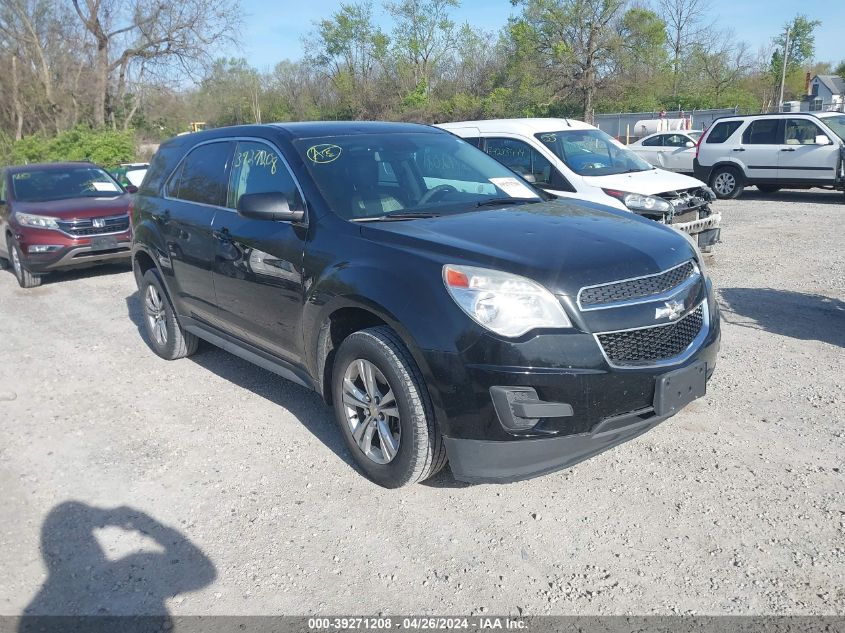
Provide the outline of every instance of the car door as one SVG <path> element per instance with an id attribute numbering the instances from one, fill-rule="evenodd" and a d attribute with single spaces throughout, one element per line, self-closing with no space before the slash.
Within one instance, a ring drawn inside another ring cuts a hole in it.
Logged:
<path id="1" fill-rule="evenodd" d="M 661 154 L 663 150 L 663 139 L 664 135 L 660 134 L 644 138 L 639 145 L 630 148 L 652 165 L 662 167 L 661 161 Z"/>
<path id="2" fill-rule="evenodd" d="M 663 139 L 662 156 L 665 169 L 677 172 L 693 172 L 693 160 L 695 153 L 694 142 L 685 134 L 677 133 L 663 135 Z M 693 147 L 688 147 L 688 143 L 693 143 Z"/>
<path id="3" fill-rule="evenodd" d="M 811 120 L 800 118 L 789 118 L 785 124 L 785 138 L 786 146 L 781 150 L 778 172 L 778 177 L 782 182 L 831 184 L 834 180 L 839 157 L 839 146 L 833 143 L 833 139 Z M 819 135 L 828 138 L 829 143 L 825 145 L 816 144 L 816 139 Z"/>
<path id="4" fill-rule="evenodd" d="M 293 205 L 304 208 L 302 194 L 281 153 L 275 146 L 261 139 L 238 140 L 231 171 L 227 209 L 216 214 L 213 231 L 215 242 L 214 282 L 220 316 L 225 328 L 247 342 L 289 362 L 300 363 L 302 359 L 300 325 L 304 293 L 302 267 L 307 230 L 306 224 L 252 219 L 239 215 L 236 210 L 240 197 L 245 194 L 282 192 Z"/>
<path id="5" fill-rule="evenodd" d="M 152 213 L 153 218 L 161 227 L 173 272 L 170 288 L 177 296 L 177 301 L 190 316 L 216 324 L 218 316 L 212 273 L 215 254 L 215 243 L 212 236 L 212 224 L 218 209 L 225 208 L 229 169 L 235 144 L 227 140 L 201 144 L 188 153 L 166 183 L 164 200 Z"/>
<path id="6" fill-rule="evenodd" d="M 522 140 L 504 137 L 485 137 L 482 150 L 516 173 L 541 188 L 551 190 L 556 193 L 565 192 L 574 193 L 575 189 L 557 168 L 536 148 Z"/>
<path id="7" fill-rule="evenodd" d="M 765 181 L 776 182 L 778 177 L 778 167 L 781 151 L 788 147 L 784 144 L 784 122 L 782 118 L 768 117 L 751 121 L 747 128 L 743 131 L 741 145 L 732 148 L 731 154 L 736 155 L 745 166 L 746 177 L 753 181 Z"/>

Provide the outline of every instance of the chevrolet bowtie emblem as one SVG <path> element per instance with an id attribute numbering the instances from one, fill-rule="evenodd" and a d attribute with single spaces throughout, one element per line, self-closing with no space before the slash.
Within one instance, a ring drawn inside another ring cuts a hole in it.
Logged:
<path id="1" fill-rule="evenodd" d="M 671 322 L 679 318 L 683 312 L 684 308 L 684 303 L 673 300 L 665 302 L 664 307 L 657 308 L 655 311 L 655 319 L 658 320 L 667 317 Z"/>

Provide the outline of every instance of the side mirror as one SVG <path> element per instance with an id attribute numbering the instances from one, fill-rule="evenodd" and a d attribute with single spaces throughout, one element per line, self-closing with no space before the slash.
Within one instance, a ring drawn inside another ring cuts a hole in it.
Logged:
<path id="1" fill-rule="evenodd" d="M 134 185 L 130 184 L 129 184 L 124 187 L 124 188 L 126 192 L 130 194 L 134 194 L 138 192 L 138 187 Z"/>
<path id="2" fill-rule="evenodd" d="M 269 192 L 265 193 L 243 194 L 238 201 L 237 208 L 238 213 L 244 217 L 259 220 L 297 222 L 304 219 L 306 212 L 302 209 L 293 209 L 285 195 L 279 192 Z"/>
<path id="3" fill-rule="evenodd" d="M 537 181 L 536 177 L 534 174 L 526 173 L 522 173 L 524 174 L 520 174 L 523 179 L 530 183 L 535 184 Z"/>
<path id="4" fill-rule="evenodd" d="M 815 144 L 818 145 L 827 145 L 831 144 L 831 140 L 825 135 L 817 135 L 815 138 Z"/>
<path id="5" fill-rule="evenodd" d="M 695 143 L 691 141 L 688 141 L 685 143 L 685 147 L 689 148 L 693 148 L 695 147 Z"/>

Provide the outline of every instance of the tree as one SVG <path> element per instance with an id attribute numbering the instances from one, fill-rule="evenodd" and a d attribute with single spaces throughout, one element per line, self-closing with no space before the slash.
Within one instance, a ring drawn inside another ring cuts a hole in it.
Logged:
<path id="1" fill-rule="evenodd" d="M 309 38 L 308 45 L 313 49 L 309 58 L 323 70 L 339 98 L 344 114 L 353 117 L 364 117 L 373 112 L 373 94 L 377 72 L 382 66 L 386 57 L 389 39 L 373 22 L 371 3 L 358 4 L 344 4 L 329 18 L 319 22 L 316 33 Z"/>
<path id="2" fill-rule="evenodd" d="M 408 75 L 410 85 L 406 85 L 406 91 L 421 89 L 424 96 L 428 95 L 435 80 L 434 73 L 440 63 L 455 47 L 455 25 L 449 16 L 449 10 L 459 6 L 458 0 L 403 0 L 385 5 L 396 22 L 393 31 L 393 50 L 400 73 Z"/>
<path id="3" fill-rule="evenodd" d="M 784 25 L 782 33 L 773 39 L 773 43 L 776 47 L 771 59 L 769 71 L 774 86 L 780 86 L 784 74 L 783 61 L 784 49 L 787 53 L 786 77 L 796 73 L 801 74 L 804 66 L 813 58 L 815 51 L 815 39 L 814 30 L 822 23 L 817 20 L 810 20 L 804 15 L 799 14 L 792 20 Z"/>
<path id="4" fill-rule="evenodd" d="M 709 0 L 659 0 L 659 7 L 663 18 L 667 26 L 672 64 L 672 96 L 677 98 L 679 87 L 682 61 L 689 48 L 702 40 L 709 27 L 703 22 L 710 8 Z"/>
<path id="5" fill-rule="evenodd" d="M 837 75 L 845 80 L 845 60 L 842 60 L 836 68 L 834 72 Z"/>
<path id="6" fill-rule="evenodd" d="M 545 70 L 560 83 L 561 88 L 577 95 L 585 121 L 592 121 L 594 101 L 598 87 L 613 70 L 616 54 L 621 44 L 618 28 L 620 18 L 624 12 L 626 0 L 511 0 L 515 4 L 523 4 L 523 11 L 520 20 L 525 27 L 526 36 L 532 40 Z"/>
<path id="7" fill-rule="evenodd" d="M 127 93 L 127 87 L 132 71 L 164 74 L 176 70 L 191 75 L 211 62 L 209 50 L 222 44 L 234 42 L 239 20 L 240 9 L 237 0 L 182 0 L 178 2 L 150 2 L 143 0 L 72 0 L 73 7 L 95 50 L 93 62 L 95 93 L 93 108 L 93 120 L 96 126 L 104 126 L 108 118 L 114 126 L 114 104 L 122 103 Z"/>

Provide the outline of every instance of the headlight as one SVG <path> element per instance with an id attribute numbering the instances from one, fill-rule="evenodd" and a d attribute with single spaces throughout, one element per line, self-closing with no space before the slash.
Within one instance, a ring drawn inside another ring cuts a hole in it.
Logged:
<path id="1" fill-rule="evenodd" d="M 15 218 L 21 225 L 34 228 L 49 229 L 59 229 L 56 218 L 48 216 L 43 216 L 24 213 L 16 213 Z"/>
<path id="2" fill-rule="evenodd" d="M 520 276 L 495 270 L 467 266 L 447 265 L 443 267 L 443 278 L 448 292 L 462 310 L 475 321 L 486 329 L 506 337 L 518 337 L 535 328 L 571 328 L 572 324 L 559 302 L 551 292 L 536 282 Z"/>
<path id="3" fill-rule="evenodd" d="M 701 188 L 702 191 L 704 191 L 707 201 L 708 202 L 714 202 L 717 198 L 715 193 L 708 185 L 703 185 Z"/>
<path id="4" fill-rule="evenodd" d="M 609 189 L 602 189 L 606 194 L 619 200 L 629 209 L 633 211 L 639 211 L 661 213 L 668 213 L 673 209 L 672 205 L 664 199 L 655 196 L 632 193 Z"/>

